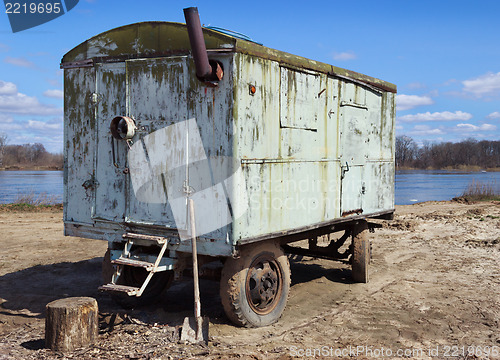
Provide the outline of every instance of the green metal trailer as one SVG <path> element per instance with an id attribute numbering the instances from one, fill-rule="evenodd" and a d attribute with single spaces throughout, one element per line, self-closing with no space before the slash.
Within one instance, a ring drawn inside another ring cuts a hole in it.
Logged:
<path id="1" fill-rule="evenodd" d="M 276 322 L 284 310 L 290 287 L 290 270 L 285 252 L 331 259 L 351 259 L 355 281 L 367 282 L 370 247 L 366 234 L 373 218 L 391 218 L 394 211 L 394 159 L 395 85 L 364 75 L 269 48 L 238 36 L 207 28 L 202 30 L 206 58 L 192 47 L 186 25 L 172 22 L 143 22 L 112 29 L 85 41 L 64 55 L 60 66 L 64 69 L 64 222 L 66 235 L 105 240 L 109 242 L 106 265 L 109 269 L 109 282 L 101 289 L 123 296 L 122 300 L 147 301 L 155 298 L 190 266 L 191 238 L 186 199 L 194 199 L 197 218 L 198 252 L 201 264 L 221 260 L 221 298 L 227 315 L 236 325 L 263 326 Z M 345 232 L 328 246 L 317 246 L 317 237 L 338 232 Z M 292 246 L 298 240 L 309 240 L 309 248 Z M 348 239 L 353 242 L 343 254 L 338 250 Z M 207 74 L 200 68 L 202 63 L 209 65 Z"/>

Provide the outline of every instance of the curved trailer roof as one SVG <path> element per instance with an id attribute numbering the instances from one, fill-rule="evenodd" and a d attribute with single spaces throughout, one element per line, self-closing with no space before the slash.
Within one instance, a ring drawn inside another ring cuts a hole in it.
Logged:
<path id="1" fill-rule="evenodd" d="M 97 63 L 123 61 L 127 59 L 160 57 L 189 54 L 191 49 L 187 31 L 185 24 L 170 22 L 141 22 L 120 27 L 104 32 L 89 39 L 74 48 L 64 55 L 61 61 L 61 68 L 84 67 L 90 67 Z M 209 55 L 220 52 L 236 52 L 268 59 L 297 68 L 316 71 L 357 82 L 382 90 L 396 93 L 397 88 L 394 84 L 362 74 L 327 64 L 266 47 L 257 43 L 236 37 L 211 29 L 203 28 L 204 38 Z"/>

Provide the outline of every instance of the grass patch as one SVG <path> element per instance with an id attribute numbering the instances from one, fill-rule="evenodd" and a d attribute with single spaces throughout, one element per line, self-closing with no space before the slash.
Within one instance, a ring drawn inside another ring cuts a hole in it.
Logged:
<path id="1" fill-rule="evenodd" d="M 18 203 L 12 203 L 10 204 L 0 204 L 0 212 L 59 212 L 63 210 L 63 205 L 59 203 L 60 204 L 44 205 L 35 205 L 22 203 L 16 204 Z"/>
<path id="2" fill-rule="evenodd" d="M 465 202 L 486 201 L 500 201 L 500 185 L 496 181 L 489 183 L 477 182 L 473 180 L 467 187 L 461 196 L 460 196 L 452 200 Z"/>
<path id="3" fill-rule="evenodd" d="M 18 194 L 15 199 L 13 203 L 16 204 L 24 204 L 37 206 L 42 205 L 53 205 L 58 202 L 57 197 L 53 195 L 49 195 L 45 192 L 38 194 L 33 193 L 35 192 L 31 192 L 26 194 Z"/>
<path id="4" fill-rule="evenodd" d="M 477 165 L 459 165 L 457 166 L 447 166 L 442 169 L 443 170 L 454 171 L 473 172 L 478 172 L 483 170 L 484 168 L 481 167 Z"/>
<path id="5" fill-rule="evenodd" d="M 7 204 L 0 204 L 0 212 L 33 212 L 48 211 L 57 212 L 63 210 L 63 205 L 59 203 L 57 197 L 46 193 L 35 194 L 34 192 L 31 192 L 27 194 L 18 194 L 15 199 L 13 203 Z"/>

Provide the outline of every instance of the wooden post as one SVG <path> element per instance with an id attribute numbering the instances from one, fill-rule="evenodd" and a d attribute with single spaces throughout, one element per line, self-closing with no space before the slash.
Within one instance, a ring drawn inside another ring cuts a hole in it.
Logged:
<path id="1" fill-rule="evenodd" d="M 86 297 L 74 297 L 56 300 L 46 305 L 47 315 L 45 325 L 45 343 L 46 347 L 58 352 L 67 353 L 79 348 L 85 347 L 93 344 L 97 338 L 98 334 L 98 307 L 97 302 L 94 298 Z"/>
<path id="2" fill-rule="evenodd" d="M 201 305 L 199 287 L 198 261 L 197 257 L 196 232 L 195 222 L 194 205 L 194 199 L 188 199 L 189 205 L 190 220 L 191 226 L 192 247 L 193 269 L 194 290 L 195 306 L 195 317 L 197 326 L 196 329 L 196 341 L 203 341 L 203 331 L 202 333 L 203 320 L 201 316 Z"/>

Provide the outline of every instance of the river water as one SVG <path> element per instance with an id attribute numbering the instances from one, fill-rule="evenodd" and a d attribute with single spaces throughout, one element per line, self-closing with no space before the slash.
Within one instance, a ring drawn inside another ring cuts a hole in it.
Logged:
<path id="1" fill-rule="evenodd" d="M 396 205 L 406 205 L 419 202 L 434 200 L 438 201 L 445 200 L 451 200 L 453 197 L 460 196 L 472 181 L 483 184 L 492 184 L 498 189 L 500 186 L 500 172 L 464 172 L 440 170 L 402 170 L 396 172 L 395 181 L 395 201 Z"/>
<path id="2" fill-rule="evenodd" d="M 484 183 L 492 183 L 500 187 L 500 172 L 462 172 L 438 170 L 405 170 L 396 172 L 395 183 L 395 199 L 396 205 L 403 205 L 432 200 L 449 200 L 462 194 L 467 187 L 472 181 Z M 63 186 L 63 171 L 0 171 L 0 203 L 14 203 L 18 197 L 27 194 L 33 194 L 37 196 L 44 194 L 58 202 L 62 202 Z"/>
<path id="3" fill-rule="evenodd" d="M 57 203 L 62 203 L 63 185 L 63 171 L 0 171 L 0 203 L 13 203 L 21 196 L 32 194 L 36 197 L 41 197 L 46 196 L 54 199 Z"/>

